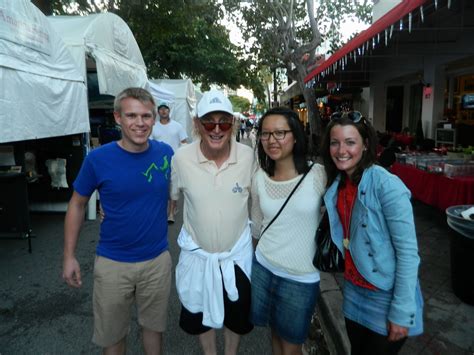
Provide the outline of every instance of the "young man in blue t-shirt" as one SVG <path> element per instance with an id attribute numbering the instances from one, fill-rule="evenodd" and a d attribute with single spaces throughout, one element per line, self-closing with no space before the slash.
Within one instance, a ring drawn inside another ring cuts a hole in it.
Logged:
<path id="1" fill-rule="evenodd" d="M 102 208 L 106 217 L 101 224 L 99 240 L 96 251 L 97 256 L 94 267 L 94 289 L 93 294 L 94 328 L 93 342 L 104 348 L 104 353 L 125 353 L 125 342 L 130 323 L 132 304 L 136 303 L 139 322 L 143 329 L 143 341 L 146 353 L 161 353 L 162 333 L 165 329 L 171 280 L 171 258 L 168 251 L 167 232 L 167 205 L 169 193 L 170 167 L 173 151 L 169 145 L 149 139 L 156 116 L 156 105 L 149 91 L 139 88 L 129 88 L 118 94 L 114 103 L 114 116 L 122 131 L 122 138 L 93 150 L 85 159 L 74 184 L 74 191 L 65 217 L 65 238 L 63 268 L 63 278 L 70 287 L 80 287 L 82 283 L 79 263 L 74 255 L 88 200 L 95 189 L 99 191 Z"/>

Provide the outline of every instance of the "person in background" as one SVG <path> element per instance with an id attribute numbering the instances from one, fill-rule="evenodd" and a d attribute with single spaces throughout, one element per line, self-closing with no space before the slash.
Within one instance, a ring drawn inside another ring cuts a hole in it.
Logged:
<path id="1" fill-rule="evenodd" d="M 241 119 L 240 122 L 240 128 L 239 126 L 240 134 L 240 139 L 243 140 L 244 138 L 244 136 L 246 128 L 246 121 L 243 119 Z"/>
<path id="2" fill-rule="evenodd" d="M 245 130 L 247 139 L 250 139 L 250 134 L 253 128 L 253 121 L 251 119 L 247 119 L 245 122 Z"/>
<path id="3" fill-rule="evenodd" d="M 170 109 L 167 103 L 161 102 L 158 106 L 158 110 L 159 120 L 155 124 L 152 131 L 151 138 L 169 144 L 172 148 L 174 152 L 182 145 L 187 143 L 188 138 L 186 132 L 180 123 L 170 118 Z M 168 223 L 171 224 L 175 222 L 176 204 L 172 199 L 169 199 L 168 206 Z"/>
<path id="4" fill-rule="evenodd" d="M 312 263 L 315 252 L 314 236 L 320 219 L 321 200 L 325 190 L 326 179 L 323 166 L 319 164 L 309 165 L 306 156 L 306 142 L 304 128 L 298 117 L 297 113 L 287 108 L 280 107 L 271 109 L 265 113 L 259 122 L 257 134 L 257 146 L 259 169 L 255 175 L 252 185 L 251 206 L 252 233 L 257 245 L 252 267 L 252 287 L 251 320 L 257 326 L 270 326 L 272 334 L 272 344 L 273 354 L 302 354 L 302 345 L 307 338 L 312 317 L 319 294 L 320 275 Z M 308 173 L 278 217 L 262 235 L 262 231 L 274 217 L 305 172 Z"/>
<path id="5" fill-rule="evenodd" d="M 410 193 L 400 179 L 376 164 L 376 133 L 370 123 L 357 111 L 352 111 L 339 116 L 333 117 L 327 128 L 322 144 L 321 152 L 328 179 L 328 189 L 324 198 L 329 217 L 332 239 L 345 256 L 343 311 L 352 354 L 397 354 L 409 335 L 422 334 L 423 324 L 422 314 L 423 302 L 418 279 L 419 258 L 412 206 L 410 200 Z"/>
<path id="6" fill-rule="evenodd" d="M 197 117 L 194 121 L 198 139 L 194 142 L 179 149 L 172 161 L 172 180 L 171 197 L 176 201 L 182 192 L 184 196 L 183 225 L 178 240 L 181 251 L 176 271 L 176 287 L 182 306 L 179 325 L 187 334 L 198 335 L 204 354 L 216 354 L 216 329 L 224 327 L 225 355 L 237 354 L 241 334 L 248 334 L 254 328 L 249 320 L 250 302 L 250 280 L 251 264 L 253 252 L 249 222 L 248 207 L 252 176 L 255 170 L 254 154 L 251 148 L 234 140 L 234 121 L 232 105 L 227 97 L 221 91 L 211 90 L 203 95 L 197 107 Z"/>
<path id="7" fill-rule="evenodd" d="M 106 217 L 100 225 L 100 236 L 96 251 L 94 270 L 93 303 L 94 325 L 93 342 L 102 347 L 104 354 L 125 354 L 127 335 L 131 318 L 132 304 L 136 304 L 139 322 L 143 330 L 143 343 L 146 354 L 161 354 L 162 334 L 166 327 L 171 280 L 171 258 L 168 250 L 166 212 L 169 193 L 170 167 L 173 151 L 169 145 L 149 139 L 156 116 L 156 105 L 149 91 L 139 88 L 128 88 L 117 95 L 114 102 L 114 117 L 122 132 L 122 138 L 92 150 L 86 157 L 74 184 L 74 191 L 69 203 L 65 219 L 64 236 L 63 278 L 70 287 L 82 286 L 81 270 L 75 252 L 88 201 L 95 189 L 99 191 L 101 204 Z"/>

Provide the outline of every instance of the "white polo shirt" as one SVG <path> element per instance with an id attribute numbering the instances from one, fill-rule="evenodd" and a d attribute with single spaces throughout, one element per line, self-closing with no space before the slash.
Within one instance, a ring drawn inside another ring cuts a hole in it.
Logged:
<path id="1" fill-rule="evenodd" d="M 232 248 L 248 224 L 249 217 L 248 206 L 252 177 L 256 169 L 253 150 L 249 147 L 232 140 L 230 154 L 228 159 L 219 169 L 214 161 L 208 160 L 202 153 L 200 147 L 200 139 L 188 145 L 184 146 L 177 151 L 172 160 L 171 189 L 171 196 L 172 200 L 178 200 L 181 191 L 184 197 L 183 220 L 183 226 L 197 244 L 206 251 L 211 253 L 227 251 Z"/>
<path id="2" fill-rule="evenodd" d="M 170 121 L 166 124 L 160 123 L 159 116 L 152 130 L 151 138 L 156 140 L 165 142 L 171 146 L 174 152 L 179 148 L 183 140 L 187 139 L 187 135 L 182 125 L 178 122 L 170 119 Z"/>

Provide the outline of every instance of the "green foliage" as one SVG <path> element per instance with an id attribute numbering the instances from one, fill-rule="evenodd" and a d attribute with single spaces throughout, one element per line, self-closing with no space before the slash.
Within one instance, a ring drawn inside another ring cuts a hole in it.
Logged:
<path id="1" fill-rule="evenodd" d="M 247 98 L 242 97 L 234 95 L 229 95 L 229 99 L 231 102 L 235 111 L 241 112 L 245 112 L 249 111 L 251 103 L 250 102 Z"/>
<path id="2" fill-rule="evenodd" d="M 260 66 L 279 67 L 288 68 L 290 63 L 300 59 L 291 55 L 303 46 L 306 52 L 312 52 L 326 39 L 330 41 L 333 49 L 341 46 L 341 35 L 340 28 L 343 21 L 349 15 L 369 23 L 371 18 L 372 1 L 368 0 L 256 0 L 250 1 L 251 5 L 243 6 L 240 0 L 223 0 L 228 12 L 234 14 L 233 19 L 240 28 L 245 42 L 250 44 L 245 50 Z M 316 28 L 312 28 L 308 12 L 308 3 L 315 5 L 313 20 L 316 19 Z M 320 41 L 314 41 L 318 36 L 322 36 Z"/>

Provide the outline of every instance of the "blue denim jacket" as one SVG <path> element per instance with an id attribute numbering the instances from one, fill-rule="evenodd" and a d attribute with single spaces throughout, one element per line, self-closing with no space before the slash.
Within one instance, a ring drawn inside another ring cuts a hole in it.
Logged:
<path id="1" fill-rule="evenodd" d="M 410 193 L 400 179 L 383 168 L 375 165 L 366 169 L 359 184 L 357 194 L 352 213 L 350 227 L 350 240 L 349 249 L 357 269 L 366 280 L 380 289 L 393 292 L 393 298 L 387 318 L 392 322 L 405 327 L 412 325 L 416 310 L 415 293 L 421 291 L 417 287 L 417 277 L 420 260 L 418 251 L 412 206 L 410 200 Z M 343 231 L 337 210 L 337 191 L 340 175 L 326 191 L 324 198 L 330 222 L 332 239 L 339 249 L 343 252 Z"/>

